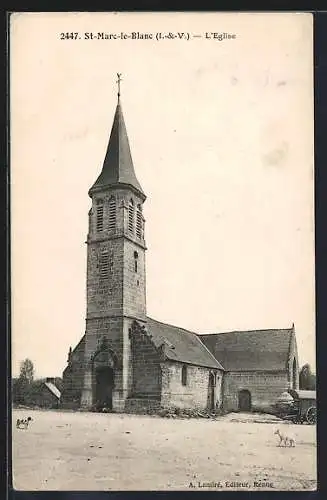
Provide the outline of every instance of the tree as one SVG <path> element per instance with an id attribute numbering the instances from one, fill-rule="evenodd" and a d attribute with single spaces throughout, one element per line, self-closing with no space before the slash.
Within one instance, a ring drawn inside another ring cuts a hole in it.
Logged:
<path id="1" fill-rule="evenodd" d="M 300 371 L 299 376 L 299 388 L 303 390 L 315 390 L 316 388 L 316 375 L 312 373 L 310 365 L 307 363 L 303 365 Z"/>
<path id="2" fill-rule="evenodd" d="M 33 381 L 34 377 L 34 366 L 31 360 L 27 358 L 21 363 L 20 368 L 20 374 L 19 378 L 23 383 L 23 381 L 28 383 L 29 384 Z"/>
<path id="3" fill-rule="evenodd" d="M 12 384 L 12 399 L 14 404 L 25 405 L 29 403 L 34 377 L 34 365 L 30 359 L 26 358 L 20 365 L 20 374 L 18 379 L 13 379 Z"/>

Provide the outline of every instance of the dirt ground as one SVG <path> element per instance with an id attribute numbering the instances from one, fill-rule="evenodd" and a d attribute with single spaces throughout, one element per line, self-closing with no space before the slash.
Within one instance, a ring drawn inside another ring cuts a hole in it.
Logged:
<path id="1" fill-rule="evenodd" d="M 143 416 L 31 410 L 13 410 L 13 481 L 15 489 L 26 490 L 207 490 L 316 490 L 316 431 L 315 426 L 278 423 L 271 417 L 231 414 L 216 420 L 204 419 L 191 419 L 185 420 Z M 276 428 L 293 434 L 296 440 L 296 447 L 279 447 L 274 432 Z M 31 416 L 33 420 L 28 430 L 20 430 L 15 427 L 16 419 Z"/>

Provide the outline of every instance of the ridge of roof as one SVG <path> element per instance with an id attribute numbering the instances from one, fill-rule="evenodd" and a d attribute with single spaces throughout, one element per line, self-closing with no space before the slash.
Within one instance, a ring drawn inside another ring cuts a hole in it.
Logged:
<path id="1" fill-rule="evenodd" d="M 163 322 L 148 316 L 146 316 L 146 319 L 148 319 L 151 321 L 153 321 L 162 325 L 172 327 L 170 328 L 175 328 L 179 330 L 184 331 L 188 333 L 190 333 L 196 336 L 198 336 L 198 334 L 197 333 L 187 329 L 179 326 L 173 325 L 170 323 Z"/>
<path id="2" fill-rule="evenodd" d="M 253 333 L 274 332 L 290 332 L 294 329 L 291 327 L 289 328 L 275 328 L 263 329 L 243 330 L 235 330 L 220 332 L 209 332 L 198 334 L 196 335 L 203 336 L 219 335 L 234 334 Z"/>

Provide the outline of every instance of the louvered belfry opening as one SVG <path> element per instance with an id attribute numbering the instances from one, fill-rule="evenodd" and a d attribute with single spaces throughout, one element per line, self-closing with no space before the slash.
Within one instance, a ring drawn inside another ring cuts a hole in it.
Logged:
<path id="1" fill-rule="evenodd" d="M 114 196 L 111 196 L 109 200 L 109 220 L 108 225 L 109 231 L 114 231 L 116 227 L 116 201 Z"/>
<path id="2" fill-rule="evenodd" d="M 129 233 L 133 234 L 134 232 L 134 203 L 132 199 L 130 199 L 128 209 L 128 229 Z"/>
<path id="3" fill-rule="evenodd" d="M 103 224 L 104 212 L 103 201 L 102 199 L 98 199 L 96 203 L 97 204 L 96 209 L 96 228 L 98 232 L 102 232 L 103 230 Z"/>
<path id="4" fill-rule="evenodd" d="M 137 206 L 137 210 L 136 229 L 136 236 L 141 239 L 143 235 L 142 234 L 142 222 L 143 224 L 142 215 L 142 208 L 140 204 L 138 204 Z"/>
<path id="5" fill-rule="evenodd" d="M 107 251 L 102 251 L 100 255 L 99 262 L 99 275 L 101 280 L 105 280 L 109 278 L 110 268 L 110 259 L 109 252 Z"/>

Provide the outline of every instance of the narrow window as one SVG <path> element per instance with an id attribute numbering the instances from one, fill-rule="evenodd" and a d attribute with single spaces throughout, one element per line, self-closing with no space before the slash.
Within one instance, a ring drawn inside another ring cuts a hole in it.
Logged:
<path id="1" fill-rule="evenodd" d="M 109 259 L 109 273 L 112 273 L 113 271 L 113 256 L 114 255 L 110 254 Z"/>
<path id="2" fill-rule="evenodd" d="M 134 203 L 132 199 L 131 199 L 129 203 L 128 212 L 128 228 L 129 232 L 133 234 L 134 232 Z"/>
<path id="3" fill-rule="evenodd" d="M 142 237 L 142 225 L 143 221 L 142 214 L 142 207 L 139 203 L 137 206 L 136 221 L 136 236 L 141 239 Z"/>
<path id="4" fill-rule="evenodd" d="M 116 224 L 116 201 L 114 197 L 112 195 L 109 200 L 109 221 L 108 228 L 109 226 L 109 231 L 111 231 L 115 230 Z"/>
<path id="5" fill-rule="evenodd" d="M 136 274 L 138 270 L 138 254 L 135 250 L 134 255 L 134 270 Z"/>
<path id="6" fill-rule="evenodd" d="M 96 228 L 98 232 L 102 232 L 103 230 L 103 215 L 104 211 L 103 206 L 103 201 L 102 199 L 98 199 L 96 203 L 97 203 L 96 210 Z"/>
<path id="7" fill-rule="evenodd" d="M 182 375 L 181 377 L 182 385 L 185 386 L 187 385 L 187 367 L 188 366 L 184 365 L 182 367 Z"/>
<path id="8" fill-rule="evenodd" d="M 107 250 L 103 250 L 100 254 L 99 259 L 99 274 L 100 280 L 105 280 L 109 277 L 110 265 L 110 261 L 109 254 Z"/>

